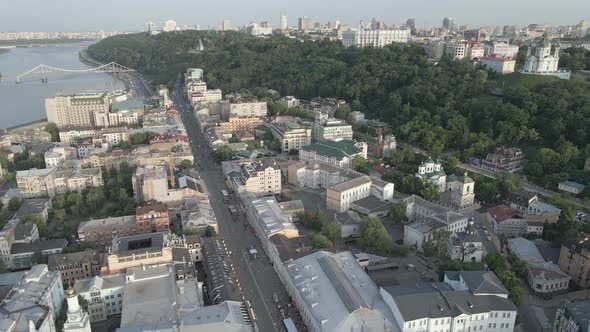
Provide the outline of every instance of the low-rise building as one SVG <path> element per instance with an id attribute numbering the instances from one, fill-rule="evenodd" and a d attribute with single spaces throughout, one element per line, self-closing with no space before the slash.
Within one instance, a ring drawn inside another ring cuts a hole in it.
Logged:
<path id="1" fill-rule="evenodd" d="M 356 156 L 367 158 L 367 144 L 363 142 L 358 142 L 351 140 L 342 140 L 340 141 L 324 141 L 304 146 L 299 149 L 299 158 L 301 161 L 318 162 L 340 168 L 353 168 L 353 161 Z"/>
<path id="2" fill-rule="evenodd" d="M 483 57 L 477 58 L 477 62 L 484 66 L 486 68 L 492 71 L 502 75 L 512 73 L 515 71 L 516 64 L 516 60 L 512 58 L 500 56 L 501 55 L 491 55 L 493 56 Z"/>
<path id="3" fill-rule="evenodd" d="M 331 140 L 331 141 L 348 140 L 353 140 L 353 135 L 352 126 L 346 123 L 346 121 L 330 117 L 327 111 L 317 110 L 315 114 L 315 119 L 312 130 L 313 132 L 313 140 L 317 142 Z"/>
<path id="4" fill-rule="evenodd" d="M 49 199 L 40 198 L 42 199 L 27 199 L 23 200 L 22 204 L 13 216 L 12 219 L 18 219 L 27 216 L 32 215 L 38 217 L 42 222 L 47 222 L 49 210 L 52 208 L 52 201 Z"/>
<path id="5" fill-rule="evenodd" d="M 351 46 L 362 47 L 370 46 L 377 47 L 382 47 L 394 43 L 407 43 L 410 39 L 411 33 L 411 29 L 392 29 L 388 30 L 380 29 L 372 29 L 368 30 L 364 29 L 358 30 L 348 30 L 342 32 L 342 42 L 345 47 L 353 47 Z"/>
<path id="6" fill-rule="evenodd" d="M 457 232 L 450 235 L 448 241 L 447 252 L 450 259 L 465 262 L 481 262 L 483 257 L 483 251 L 482 240 L 473 223 L 473 221 L 471 221 L 464 232 Z"/>
<path id="7" fill-rule="evenodd" d="M 571 278 L 573 283 L 580 287 L 585 288 L 590 287 L 590 239 L 584 235 L 583 237 L 573 240 L 568 241 L 561 246 L 559 261 L 559 266 L 561 270 L 568 274 Z"/>
<path id="8" fill-rule="evenodd" d="M 0 327 L 1 331 L 16 332 L 56 332 L 55 322 L 60 312 L 65 295 L 61 278 L 59 272 L 48 270 L 47 265 L 40 264 L 34 266 L 20 277 L 17 283 L 8 290 L 0 306 Z"/>
<path id="9" fill-rule="evenodd" d="M 89 318 L 92 323 L 100 322 L 106 320 L 109 316 L 121 313 L 124 292 L 125 278 L 125 274 L 114 274 L 112 275 L 98 275 L 91 278 L 81 279 L 75 281 L 74 288 L 79 295 L 87 301 Z"/>
<path id="10" fill-rule="evenodd" d="M 494 171 L 504 171 L 513 172 L 517 171 L 521 169 L 525 160 L 525 156 L 521 149 L 513 147 L 509 148 L 497 147 L 494 152 L 487 155 L 485 159 L 482 160 L 481 165 L 484 168 Z"/>
<path id="11" fill-rule="evenodd" d="M 168 207 L 164 204 L 152 201 L 145 204 L 141 205 L 136 208 L 136 230 L 137 234 L 142 234 L 160 232 L 166 232 L 170 230 L 170 217 Z"/>
<path id="12" fill-rule="evenodd" d="M 241 131 L 250 132 L 254 132 L 256 128 L 264 122 L 258 117 L 243 117 L 231 116 L 224 122 L 220 122 L 218 125 L 221 130 L 228 133 L 235 134 Z"/>
<path id="13" fill-rule="evenodd" d="M 312 134 L 311 129 L 307 126 L 290 121 L 285 122 L 272 122 L 270 126 L 273 137 L 280 142 L 281 150 L 284 152 L 289 152 L 292 150 L 299 150 L 308 145 L 311 144 Z"/>
<path id="14" fill-rule="evenodd" d="M 152 233 L 119 237 L 114 238 L 108 255 L 106 259 L 106 266 L 103 266 L 102 273 L 113 274 L 122 273 L 126 272 L 128 268 L 151 265 L 171 264 L 173 262 L 172 255 L 172 247 L 177 240 L 173 234 L 169 233 Z"/>
<path id="15" fill-rule="evenodd" d="M 365 221 L 355 212 L 351 210 L 339 213 L 335 213 L 333 219 L 340 227 L 340 235 L 341 239 L 357 238 L 361 236 L 361 229 L 362 225 Z"/>
<path id="16" fill-rule="evenodd" d="M 12 267 L 16 269 L 20 269 L 30 267 L 36 263 L 34 256 L 38 254 L 45 256 L 61 253 L 67 244 L 67 240 L 62 238 L 55 238 L 57 239 L 43 240 L 38 240 L 30 242 L 15 242 L 12 246 L 10 252 Z"/>
<path id="17" fill-rule="evenodd" d="M 392 201 L 394 192 L 394 184 L 386 181 L 376 179 L 372 179 L 371 191 L 371 195 L 383 201 Z"/>
<path id="18" fill-rule="evenodd" d="M 54 167 L 43 169 L 32 169 L 25 171 L 18 171 L 16 175 L 17 185 L 22 196 L 27 198 L 44 197 L 48 197 L 53 198 L 56 194 L 60 194 L 74 191 L 79 192 L 85 188 L 94 187 L 98 187 L 103 185 L 102 173 L 99 168 L 82 168 L 58 170 Z"/>
<path id="19" fill-rule="evenodd" d="M 259 197 L 270 195 L 280 194 L 282 190 L 282 181 L 281 170 L 277 166 L 270 163 L 262 162 L 251 162 L 240 164 L 240 171 L 233 171 L 228 174 L 232 188 L 235 192 L 239 194 L 247 192 Z"/>
<path id="20" fill-rule="evenodd" d="M 561 191 L 567 192 L 576 195 L 580 194 L 584 189 L 586 187 L 583 184 L 571 181 L 563 181 L 558 184 L 558 189 Z"/>
<path id="21" fill-rule="evenodd" d="M 379 289 L 359 264 L 353 255 L 347 251 L 334 254 L 324 251 L 320 251 L 294 260 L 285 261 L 281 266 L 279 275 L 301 315 L 303 322 L 310 331 L 350 331 L 354 330 L 375 331 L 396 331 L 396 319 L 379 293 Z"/>
<path id="22" fill-rule="evenodd" d="M 510 252 L 516 256 L 527 264 L 527 273 L 526 280 L 533 292 L 544 295 L 549 295 L 566 292 L 569 287 L 569 283 L 572 278 L 567 274 L 561 271 L 559 266 L 551 262 L 546 262 L 544 258 L 532 241 L 520 237 L 508 239 L 508 245 Z"/>
<path id="23" fill-rule="evenodd" d="M 246 210 L 246 215 L 250 224 L 254 229 L 260 239 L 267 239 L 276 234 L 281 234 L 289 238 L 298 237 L 299 233 L 297 227 L 293 224 L 293 220 L 292 216 L 283 211 L 274 196 L 262 197 L 264 198 L 245 197 L 244 202 Z"/>
<path id="24" fill-rule="evenodd" d="M 136 223 L 136 215 L 130 215 L 128 216 L 114 217 L 99 219 L 94 219 L 87 221 L 81 222 L 78 228 L 78 235 L 80 242 L 87 245 L 110 246 L 114 237 L 128 236 L 137 234 Z"/>
<path id="25" fill-rule="evenodd" d="M 362 176 L 348 181 L 337 184 L 327 188 L 327 209 L 338 212 L 343 212 L 349 209 L 352 202 L 356 201 L 369 196 L 371 193 L 371 188 L 372 180 L 367 176 Z"/>
<path id="26" fill-rule="evenodd" d="M 251 102 L 231 103 L 226 101 L 221 103 L 221 114 L 222 118 L 227 120 L 233 117 L 258 118 L 267 116 L 267 102 Z"/>
<path id="27" fill-rule="evenodd" d="M 454 289 L 447 283 L 436 283 L 432 285 L 418 285 L 414 287 L 394 286 L 382 287 L 380 293 L 394 315 L 397 326 L 402 332 L 423 331 L 433 332 L 438 331 L 510 331 L 514 329 L 517 312 L 517 308 L 511 301 L 504 297 L 491 294 L 482 294 L 470 289 Z"/>
<path id="28" fill-rule="evenodd" d="M 99 128 L 93 127 L 67 127 L 60 129 L 59 135 L 60 137 L 60 142 L 72 145 L 76 143 L 79 138 L 88 137 L 93 137 L 98 136 L 101 131 Z"/>
<path id="29" fill-rule="evenodd" d="M 588 314 L 590 311 L 590 300 L 585 300 L 565 304 L 557 309 L 553 325 L 553 332 L 585 332 L 590 331 L 590 318 Z"/>
<path id="30" fill-rule="evenodd" d="M 350 210 L 354 211 L 363 216 L 370 218 L 382 218 L 387 216 L 390 212 L 392 203 L 384 201 L 374 196 L 368 196 L 355 201 L 350 204 Z"/>
<path id="31" fill-rule="evenodd" d="M 132 184 L 135 198 L 137 202 L 155 201 L 168 204 L 169 205 L 181 204 L 184 198 L 197 194 L 192 188 L 170 189 L 168 185 L 168 177 L 169 175 L 164 166 L 158 165 L 147 165 L 142 167 L 138 167 L 132 177 Z M 170 178 L 171 182 L 174 181 L 174 174 L 170 174 Z"/>
<path id="32" fill-rule="evenodd" d="M 48 258 L 48 267 L 50 271 L 59 271 L 64 285 L 74 285 L 77 280 L 81 279 L 90 278 L 100 274 L 100 270 L 102 262 L 102 255 L 96 251 L 92 250 L 83 251 L 75 253 L 50 255 Z"/>

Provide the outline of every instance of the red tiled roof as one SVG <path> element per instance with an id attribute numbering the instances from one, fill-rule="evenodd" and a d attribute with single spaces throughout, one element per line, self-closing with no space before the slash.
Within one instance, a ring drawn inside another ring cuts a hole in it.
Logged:
<path id="1" fill-rule="evenodd" d="M 502 204 L 488 209 L 488 213 L 499 223 L 507 219 L 515 218 L 517 215 L 517 211 L 505 205 Z"/>

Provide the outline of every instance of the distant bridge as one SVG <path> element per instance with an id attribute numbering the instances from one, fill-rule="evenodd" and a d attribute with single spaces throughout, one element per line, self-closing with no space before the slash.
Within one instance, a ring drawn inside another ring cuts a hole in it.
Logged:
<path id="1" fill-rule="evenodd" d="M 135 70 L 121 65 L 114 62 L 112 62 L 95 68 L 83 69 L 66 69 L 58 68 L 42 64 L 21 74 L 16 77 L 16 83 L 21 83 L 21 79 L 24 78 L 34 76 L 41 76 L 42 82 L 47 82 L 47 75 L 54 74 L 79 74 L 102 73 L 110 73 L 115 74 L 122 73 L 135 72 Z"/>

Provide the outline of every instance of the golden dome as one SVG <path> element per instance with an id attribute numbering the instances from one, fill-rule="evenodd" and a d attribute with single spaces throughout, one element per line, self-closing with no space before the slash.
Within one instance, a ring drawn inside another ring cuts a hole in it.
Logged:
<path id="1" fill-rule="evenodd" d="M 70 286 L 67 291 L 66 293 L 67 297 L 75 297 L 76 295 L 76 293 L 72 286 L 70 284 Z"/>

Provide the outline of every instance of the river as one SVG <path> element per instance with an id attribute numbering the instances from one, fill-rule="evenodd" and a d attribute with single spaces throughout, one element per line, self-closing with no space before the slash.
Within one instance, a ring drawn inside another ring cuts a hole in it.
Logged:
<path id="1" fill-rule="evenodd" d="M 0 82 L 0 128 L 5 128 L 28 122 L 38 120 L 45 117 L 44 98 L 59 94 L 67 94 L 85 92 L 101 92 L 107 90 L 124 90 L 124 84 L 107 74 L 84 74 L 48 75 L 48 83 L 42 83 L 39 76 L 25 78 L 21 84 L 15 84 L 17 76 L 41 64 L 64 69 L 84 69 L 89 67 L 79 61 L 78 52 L 92 43 L 86 42 L 82 43 L 41 47 L 10 49 L 9 52 L 0 54 L 0 72 L 2 76 L 2 82 Z"/>

